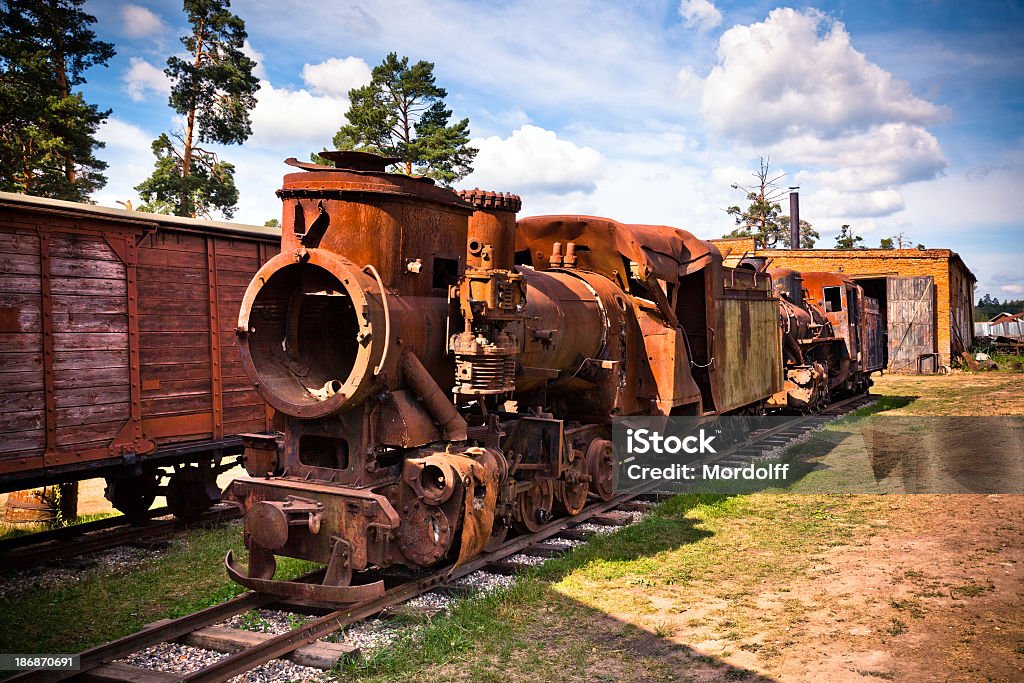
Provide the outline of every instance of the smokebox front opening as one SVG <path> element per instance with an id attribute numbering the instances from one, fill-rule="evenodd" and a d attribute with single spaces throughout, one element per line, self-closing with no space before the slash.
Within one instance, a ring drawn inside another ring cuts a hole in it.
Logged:
<path id="1" fill-rule="evenodd" d="M 250 314 L 249 348 L 253 364 L 264 388 L 286 403 L 294 405 L 318 405 L 334 395 L 344 386 L 355 364 L 358 348 L 359 320 L 351 298 L 342 282 L 326 269 L 306 262 L 285 267 L 273 274 L 255 297 Z"/>

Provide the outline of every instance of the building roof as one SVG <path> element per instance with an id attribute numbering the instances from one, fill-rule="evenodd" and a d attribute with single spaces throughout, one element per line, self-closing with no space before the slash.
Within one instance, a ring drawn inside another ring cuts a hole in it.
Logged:
<path id="1" fill-rule="evenodd" d="M 276 240 L 280 238 L 281 228 L 277 227 L 257 226 L 237 223 L 189 218 L 121 209 L 12 193 L 0 192 L 0 207 L 25 208 L 61 215 L 81 216 L 86 215 L 107 220 L 198 232 L 265 238 L 269 240 Z"/>
<path id="2" fill-rule="evenodd" d="M 974 283 L 977 279 L 957 253 L 949 249 L 879 249 L 853 249 L 849 250 L 831 249 L 759 249 L 754 252 L 757 256 L 772 257 L 773 255 L 788 258 L 803 258 L 832 259 L 845 261 L 864 260 L 875 260 L 882 261 L 895 258 L 908 259 L 942 259 L 957 263 L 968 275 Z"/>
<path id="3" fill-rule="evenodd" d="M 988 321 L 990 323 L 997 323 L 1014 320 L 1024 320 L 1024 312 L 1013 314 L 1006 312 L 1001 312 Z"/>

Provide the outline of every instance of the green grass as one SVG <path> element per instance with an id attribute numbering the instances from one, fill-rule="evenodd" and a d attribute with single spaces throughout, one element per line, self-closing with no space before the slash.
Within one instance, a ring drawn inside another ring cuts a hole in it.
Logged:
<path id="1" fill-rule="evenodd" d="M 7 523 L 0 523 L 0 540 L 9 539 L 55 528 L 53 524 L 12 525 Z M 120 515 L 120 513 L 112 512 L 102 513 L 83 515 L 76 518 L 72 523 L 64 526 L 72 526 L 98 520 Z"/>
<path id="2" fill-rule="evenodd" d="M 621 667 L 630 679 L 675 680 L 679 672 L 665 664 L 665 657 L 642 654 L 665 646 L 679 626 L 662 617 L 640 627 L 612 619 L 607 615 L 624 612 L 642 615 L 650 612 L 649 597 L 679 601 L 680 609 L 714 598 L 742 601 L 754 599 L 767 577 L 790 576 L 805 569 L 811 552 L 844 542 L 864 519 L 873 504 L 855 497 L 832 500 L 812 496 L 776 497 L 685 494 L 665 501 L 641 522 L 591 539 L 588 543 L 523 574 L 512 587 L 482 597 L 464 599 L 384 650 L 345 664 L 338 672 L 340 680 L 391 681 L 477 680 L 514 681 L 557 680 L 559 672 L 572 672 L 586 680 L 598 680 Z M 722 623 L 738 638 L 758 625 L 730 618 Z M 723 668 L 718 675 L 741 680 L 748 672 Z M 709 657 L 704 665 L 725 666 L 719 659 Z M 673 651 L 686 652 L 688 648 L 669 644 Z"/>
<path id="3" fill-rule="evenodd" d="M 219 528 L 201 529 L 173 538 L 169 550 L 154 555 L 131 569 L 112 572 L 98 566 L 81 572 L 79 580 L 54 589 L 35 589 L 3 600 L 0 610 L 0 652 L 48 653 L 53 652 L 75 652 L 139 630 L 146 624 L 161 619 L 185 615 L 231 598 L 245 590 L 227 578 L 222 560 L 230 547 L 238 555 L 243 553 L 241 529 L 235 524 Z M 278 578 L 291 578 L 308 572 L 316 566 L 311 563 L 283 558 L 278 563 Z"/>
<path id="4" fill-rule="evenodd" d="M 1024 355 L 1016 354 L 991 354 L 991 359 L 998 365 L 999 371 L 1024 373 Z"/>

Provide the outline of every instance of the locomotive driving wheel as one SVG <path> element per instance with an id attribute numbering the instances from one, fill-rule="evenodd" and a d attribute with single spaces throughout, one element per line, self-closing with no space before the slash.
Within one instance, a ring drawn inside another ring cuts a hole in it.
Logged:
<path id="1" fill-rule="evenodd" d="M 556 512 L 571 516 L 578 514 L 585 506 L 591 477 L 587 470 L 587 465 L 585 455 L 581 450 L 573 449 L 571 464 L 569 470 L 563 473 L 563 478 L 558 481 L 555 496 L 555 502 Z"/>
<path id="2" fill-rule="evenodd" d="M 551 517 L 554 495 L 554 485 L 551 479 L 538 478 L 533 481 L 530 488 L 518 494 L 515 509 L 514 523 L 515 529 L 521 533 L 533 533 L 539 530 Z"/>
<path id="3" fill-rule="evenodd" d="M 602 500 L 606 501 L 611 499 L 614 495 L 618 476 L 618 470 L 615 458 L 613 445 L 611 441 L 604 439 L 594 439 L 588 448 L 586 456 L 587 470 L 590 476 L 589 489 Z"/>

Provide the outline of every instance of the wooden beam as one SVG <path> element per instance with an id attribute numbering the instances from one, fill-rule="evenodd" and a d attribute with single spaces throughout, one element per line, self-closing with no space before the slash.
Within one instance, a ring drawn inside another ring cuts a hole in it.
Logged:
<path id="1" fill-rule="evenodd" d="M 198 630 L 184 637 L 181 642 L 199 648 L 227 653 L 238 652 L 255 646 L 267 640 L 274 638 L 275 634 L 248 631 L 225 627 L 213 626 Z M 285 657 L 299 665 L 326 670 L 331 669 L 343 658 L 358 656 L 359 650 L 354 646 L 338 643 L 330 643 L 317 641 L 299 648 Z"/>
<path id="2" fill-rule="evenodd" d="M 91 683 L 172 683 L 180 679 L 180 675 L 168 672 L 157 671 L 115 662 L 102 665 L 96 668 L 84 672 L 75 679 Z"/>

